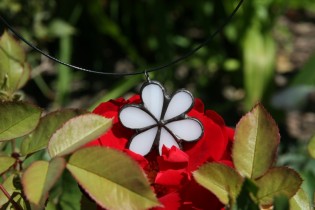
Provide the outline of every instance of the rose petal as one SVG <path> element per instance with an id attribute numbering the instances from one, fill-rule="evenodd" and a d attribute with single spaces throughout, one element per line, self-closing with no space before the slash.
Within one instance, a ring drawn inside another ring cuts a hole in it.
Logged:
<path id="1" fill-rule="evenodd" d="M 220 209 L 225 206 L 216 198 L 214 194 L 213 194 L 208 190 L 204 188 L 192 179 L 188 184 L 186 184 L 182 190 L 181 195 L 182 202 L 188 206 L 182 205 L 183 209 Z"/>
<path id="2" fill-rule="evenodd" d="M 132 151 L 128 149 L 124 149 L 123 151 L 127 154 L 139 164 L 143 169 L 148 166 L 148 162 L 149 163 L 147 159 L 141 155 L 138 154 L 133 152 Z"/>
<path id="3" fill-rule="evenodd" d="M 173 210 L 180 209 L 181 205 L 181 199 L 179 194 L 175 192 L 171 192 L 173 193 L 169 193 L 159 198 L 159 200 L 163 205 L 163 207 L 158 207 L 151 209 L 154 210 Z"/>
<path id="4" fill-rule="evenodd" d="M 202 101 L 200 100 L 202 99 L 196 98 L 195 97 L 193 109 L 196 111 L 201 112 L 199 113 L 204 113 L 204 105 Z"/>
<path id="5" fill-rule="evenodd" d="M 156 124 L 156 121 L 146 112 L 136 105 L 127 105 L 121 109 L 119 115 L 120 120 L 123 125 L 128 128 L 133 129 L 140 129 L 148 127 Z"/>
<path id="6" fill-rule="evenodd" d="M 184 113 L 185 113 L 191 109 L 193 105 L 193 97 L 190 92 L 181 90 L 179 91 L 177 91 L 172 97 L 169 103 L 166 111 L 164 116 L 164 120 L 168 120 L 178 116 Z"/>
<path id="7" fill-rule="evenodd" d="M 132 96 L 127 100 L 128 104 L 129 104 L 133 103 L 134 105 L 134 103 L 139 104 L 143 101 L 141 101 L 140 95 L 137 94 Z"/>
<path id="8" fill-rule="evenodd" d="M 197 119 L 203 124 L 204 129 L 204 133 L 202 137 L 198 141 L 192 142 L 183 142 L 182 146 L 184 151 L 189 155 L 190 159 L 190 170 L 194 170 L 202 164 L 208 161 L 217 161 L 221 159 L 225 153 L 227 149 L 228 143 L 229 141 L 227 137 L 225 126 L 216 123 L 216 120 L 213 120 L 207 116 L 193 109 L 188 115 Z"/>
<path id="9" fill-rule="evenodd" d="M 166 127 L 170 129 L 179 139 L 187 141 L 194 141 L 199 139 L 203 133 L 203 128 L 201 124 L 198 120 L 191 118 L 187 118 L 189 119 L 185 119 L 171 122 L 167 124 L 166 123 Z"/>
<path id="10" fill-rule="evenodd" d="M 183 182 L 183 180 L 187 180 L 188 174 L 186 170 L 184 169 L 178 170 L 174 170 L 170 169 L 168 170 L 159 172 L 156 177 L 155 182 L 157 184 L 163 185 L 166 186 L 180 187 Z"/>
<path id="11" fill-rule="evenodd" d="M 158 157 L 157 158 L 157 162 L 158 160 L 160 170 L 173 169 L 175 169 L 186 168 L 188 164 L 189 158 L 189 157 L 185 152 L 174 146 L 169 149 L 164 146 L 163 145 L 162 151 L 162 155 Z"/>
<path id="12" fill-rule="evenodd" d="M 131 142 L 129 146 L 129 150 L 141 155 L 144 156 L 149 153 L 151 149 L 155 138 L 157 133 L 158 128 L 156 127 L 154 127 L 146 131 L 140 133 L 134 136 L 131 140 Z"/>
<path id="13" fill-rule="evenodd" d="M 159 120 L 161 119 L 161 115 L 164 102 L 164 92 L 161 86 L 156 83 L 151 82 L 142 89 L 142 93 L 141 96 L 145 107 L 154 115 L 157 120 Z"/>

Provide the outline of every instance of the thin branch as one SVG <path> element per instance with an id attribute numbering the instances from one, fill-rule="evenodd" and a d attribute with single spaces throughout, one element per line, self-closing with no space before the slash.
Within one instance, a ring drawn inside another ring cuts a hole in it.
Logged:
<path id="1" fill-rule="evenodd" d="M 23 210 L 23 208 L 17 203 L 13 200 L 11 196 L 0 182 L 0 189 L 7 198 L 9 202 L 13 205 L 14 209 L 19 210 Z"/>

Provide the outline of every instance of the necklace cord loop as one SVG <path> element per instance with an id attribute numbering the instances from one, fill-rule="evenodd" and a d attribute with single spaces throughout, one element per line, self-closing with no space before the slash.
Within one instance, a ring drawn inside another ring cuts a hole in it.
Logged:
<path id="1" fill-rule="evenodd" d="M 74 69 L 87 72 L 89 73 L 93 73 L 102 75 L 121 76 L 128 76 L 144 74 L 146 75 L 147 79 L 149 79 L 148 73 L 151 72 L 160 70 L 176 64 L 184 60 L 195 53 L 211 41 L 212 41 L 215 36 L 229 23 L 243 3 L 244 0 L 240 0 L 238 4 L 233 11 L 217 29 L 217 30 L 212 33 L 206 40 L 201 43 L 196 47 L 195 48 L 176 59 L 164 64 L 149 68 L 149 69 L 142 70 L 130 73 L 119 73 L 111 72 L 97 71 L 90 69 L 84 68 L 67 63 L 64 62 L 52 56 L 35 46 L 27 40 L 16 31 L 13 28 L 2 16 L 0 13 L 0 19 L 3 23 L 13 34 L 34 50 L 45 56 L 50 59 L 60 64 L 68 67 Z"/>
<path id="2" fill-rule="evenodd" d="M 148 71 L 146 70 L 144 70 L 145 77 L 147 82 L 150 82 L 151 81 L 149 77 Z"/>

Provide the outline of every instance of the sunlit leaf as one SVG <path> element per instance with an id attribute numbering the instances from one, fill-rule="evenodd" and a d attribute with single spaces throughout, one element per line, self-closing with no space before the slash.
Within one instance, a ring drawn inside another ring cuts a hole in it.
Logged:
<path id="1" fill-rule="evenodd" d="M 13 91 L 23 84 L 19 82 L 25 73 L 24 70 L 25 54 L 22 47 L 18 44 L 16 40 L 5 31 L 1 37 L 0 38 L 0 85 L 4 90 Z M 3 83 L 5 82 L 6 84 Z M 21 84 L 20 86 L 19 83 Z"/>
<path id="2" fill-rule="evenodd" d="M 48 150 L 51 157 L 67 155 L 68 154 L 79 148 L 90 141 L 98 137 L 102 134 L 106 132 L 112 125 L 112 120 L 95 114 L 89 113 L 87 114 L 81 115 L 71 119 L 68 121 L 59 129 L 53 134 L 49 142 L 48 146 Z"/>
<path id="3" fill-rule="evenodd" d="M 274 197 L 282 195 L 286 196 L 290 198 L 297 193 L 302 182 L 302 180 L 299 175 L 298 173 L 291 169 L 284 167 L 279 167 L 271 169 L 265 174 L 265 175 L 260 178 L 256 180 L 256 183 L 259 188 L 257 196 L 258 200 L 261 205 L 268 205 L 273 203 L 273 201 Z"/>
<path id="4" fill-rule="evenodd" d="M 307 195 L 303 189 L 299 189 L 299 191 L 289 200 L 290 204 L 290 210 L 311 210 L 312 208 L 310 204 L 310 202 L 307 196 Z"/>
<path id="5" fill-rule="evenodd" d="M 278 144 L 279 144 L 280 138 L 278 128 L 276 124 L 272 118 L 269 114 L 263 107 L 261 104 L 257 104 L 252 111 L 251 111 L 244 116 L 237 125 L 235 133 L 235 139 L 232 152 L 233 161 L 238 172 L 247 177 L 254 179 L 262 175 L 270 168 L 274 161 Z"/>
<path id="6" fill-rule="evenodd" d="M 314 158 L 315 158 L 315 135 L 314 135 L 309 142 L 308 147 L 309 154 Z"/>
<path id="7" fill-rule="evenodd" d="M 25 53 L 23 49 L 16 39 L 15 39 L 6 31 L 4 31 L 4 32 L 0 38 L 0 49 L 5 52 L 15 60 L 18 62 L 23 63 L 25 60 Z"/>
<path id="8" fill-rule="evenodd" d="M 36 161 L 26 169 L 22 176 L 22 183 L 24 192 L 29 201 L 33 204 L 33 209 L 42 209 L 48 197 L 48 193 L 55 183 L 59 178 L 66 164 L 64 159 L 60 158 L 54 158 L 50 162 L 44 161 Z"/>
<path id="9" fill-rule="evenodd" d="M 24 140 L 23 141 L 21 147 L 21 151 L 22 155 L 26 155 L 37 151 L 43 149 L 48 146 L 47 145 L 49 140 L 54 132 L 59 128 L 68 120 L 84 112 L 79 110 L 71 109 L 64 109 L 64 110 L 53 112 L 48 114 L 42 118 L 41 119 L 39 124 L 37 128 Z"/>
<path id="10" fill-rule="evenodd" d="M 13 174 L 12 174 L 2 183 L 3 187 L 10 196 L 11 196 L 15 193 L 20 191 L 16 189 L 13 183 L 14 177 L 15 179 L 15 175 Z M 1 207 L 9 201 L 6 195 L 0 190 L 0 207 Z"/>
<path id="11" fill-rule="evenodd" d="M 150 187 L 149 183 L 139 165 L 129 157 L 123 153 L 109 148 L 91 147 L 76 151 L 70 158 L 67 167 L 74 177 L 82 187 L 89 195 L 93 199 L 101 206 L 108 209 L 125 209 L 134 210 L 147 209 L 159 205 L 158 201 Z"/>
<path id="12" fill-rule="evenodd" d="M 1 174 L 10 168 L 15 162 L 16 161 L 15 158 L 14 158 L 7 156 L 0 156 L 0 174 Z"/>
<path id="13" fill-rule="evenodd" d="M 9 140 L 26 135 L 35 129 L 39 121 L 41 113 L 41 109 L 33 105 L 27 103 L 9 102 L 0 103 L 0 141 L 4 141 Z"/>
<path id="14" fill-rule="evenodd" d="M 207 163 L 200 167 L 198 170 L 193 173 L 194 177 L 198 183 L 210 191 L 217 196 L 222 203 L 227 204 L 235 202 L 237 196 L 240 191 L 242 185 L 243 179 L 234 169 L 225 165 L 216 163 Z"/>

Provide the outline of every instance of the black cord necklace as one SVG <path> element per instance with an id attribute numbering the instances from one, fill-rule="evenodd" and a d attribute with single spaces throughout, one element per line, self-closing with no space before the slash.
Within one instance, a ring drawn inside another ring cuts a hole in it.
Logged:
<path id="1" fill-rule="evenodd" d="M 186 115 L 194 107 L 194 97 L 189 91 L 181 89 L 170 95 L 167 94 L 164 88 L 159 82 L 150 80 L 148 73 L 166 68 L 184 60 L 195 53 L 211 41 L 224 27 L 234 16 L 244 1 L 240 1 L 234 10 L 220 26 L 217 30 L 195 48 L 189 51 L 180 57 L 164 64 L 139 71 L 131 73 L 124 73 L 102 72 L 76 66 L 64 62 L 44 52 L 32 44 L 14 30 L 12 26 L 0 15 L 1 21 L 20 39 L 32 48 L 50 59 L 58 63 L 74 69 L 91 73 L 116 76 L 123 76 L 145 74 L 146 80 L 141 88 L 140 93 L 142 104 L 129 104 L 122 107 L 119 112 L 119 122 L 125 127 L 136 131 L 135 135 L 129 140 L 129 149 L 136 153 L 144 156 L 150 152 L 153 147 L 157 147 L 160 154 L 162 154 L 163 146 L 168 148 L 175 147 L 180 148 L 183 141 L 189 142 L 198 140 L 203 136 L 204 128 L 202 124 L 198 119 Z"/>
<path id="2" fill-rule="evenodd" d="M 240 0 L 238 4 L 233 11 L 217 29 L 205 40 L 196 47 L 193 49 L 187 52 L 178 58 L 175 59 L 169 62 L 156 66 L 135 72 L 129 73 L 122 73 L 108 72 L 96 71 L 92 69 L 90 69 L 84 68 L 67 63 L 64 62 L 52 56 L 35 46 L 27 40 L 16 31 L 14 29 L 6 20 L 7 19 L 3 18 L 0 14 L 0 19 L 7 28 L 17 37 L 25 43 L 34 50 L 45 56 L 50 59 L 60 64 L 71 68 L 74 69 L 91 73 L 99 74 L 103 75 L 122 76 L 129 76 L 142 74 L 150 72 L 158 71 L 178 63 L 184 60 L 195 53 L 200 49 L 209 43 L 218 33 L 222 31 L 222 30 L 231 20 L 237 12 L 238 10 L 241 6 L 244 0 Z"/>

